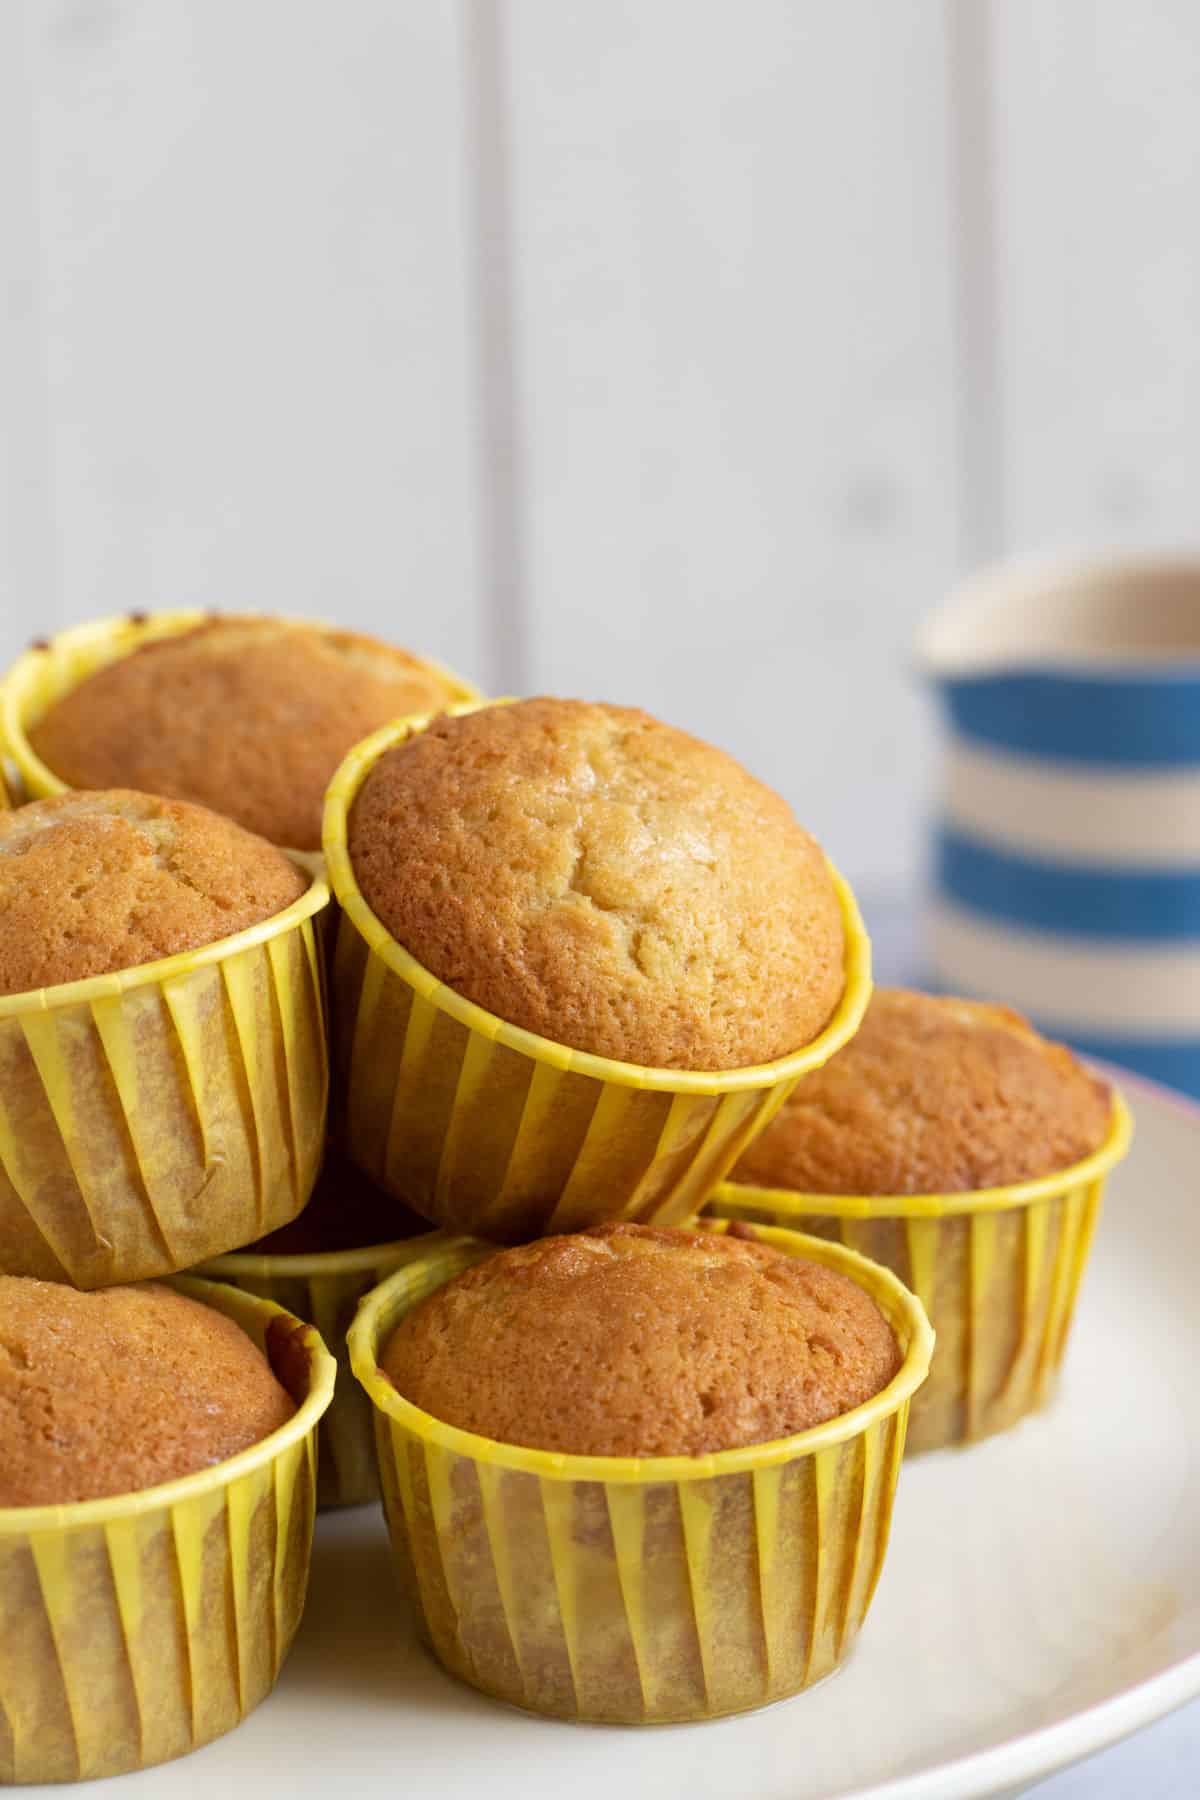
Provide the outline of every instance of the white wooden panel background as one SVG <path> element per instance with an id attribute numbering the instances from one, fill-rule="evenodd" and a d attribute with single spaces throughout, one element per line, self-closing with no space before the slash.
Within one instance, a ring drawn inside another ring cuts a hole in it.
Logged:
<path id="1" fill-rule="evenodd" d="M 713 0 L 350 0 L 9 0 L 0 16 L 0 653 L 80 616 L 190 601 L 336 615 L 442 655 L 495 688 L 579 692 L 637 702 L 726 743 L 787 793 L 869 897 L 906 891 L 917 878 L 933 730 L 907 655 L 915 621 L 979 557 L 1053 543 L 1194 540 L 1200 456 L 1200 9 L 1184 0 L 1134 10 L 1116 0 L 845 0 L 841 7 Z"/>
<path id="2" fill-rule="evenodd" d="M 21 557 L 5 596 L 5 648 L 50 624 L 111 610 L 196 602 L 335 615 L 428 643 L 452 662 L 479 665 L 484 641 L 475 517 L 473 342 L 468 307 L 462 21 L 458 5 L 359 0 L 349 9 L 273 0 L 27 0 L 0 8 L 0 46 L 9 136 L 26 140 L 5 176 L 5 205 L 25 227 L 26 270 L 14 272 L 19 385 L 4 414 L 18 515 L 37 498 L 46 517 L 16 522 Z"/>
<path id="3" fill-rule="evenodd" d="M 737 19 L 729 7 L 526 0 L 512 9 L 507 65 L 513 136 L 517 402 L 525 451 L 525 567 L 532 683 L 624 695 L 724 743 L 782 785 L 834 854 L 871 883 L 902 863 L 916 832 L 913 781 L 920 706 L 903 673 L 912 622 L 954 569 L 956 513 L 944 48 L 938 9 L 858 3 L 820 9 L 762 0 Z"/>
<path id="4" fill-rule="evenodd" d="M 1003 441 L 1002 515 L 1005 538 L 1020 545 L 1059 541 L 1171 545 L 1200 538 L 1200 14 L 1193 0 L 1156 0 L 1153 6 L 1130 6 L 1119 0 L 994 0 L 992 91 L 995 97 L 996 315 L 1001 330 L 1002 378 L 999 412 Z"/>

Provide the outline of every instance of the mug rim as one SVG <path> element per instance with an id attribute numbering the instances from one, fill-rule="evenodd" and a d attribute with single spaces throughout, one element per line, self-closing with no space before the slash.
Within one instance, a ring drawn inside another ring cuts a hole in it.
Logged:
<path id="1" fill-rule="evenodd" d="M 1019 672 L 1025 676 L 1042 674 L 1085 682 L 1135 676 L 1166 681 L 1200 679 L 1200 548 L 1183 546 L 1154 552 L 1120 551 L 1109 553 L 1081 549 L 1022 554 L 987 563 L 956 584 L 946 598 L 921 622 L 914 642 L 918 671 L 937 681 L 993 680 Z M 1047 596 L 1070 583 L 1109 587 L 1133 580 L 1143 583 L 1193 581 L 1197 598 L 1195 643 L 1172 649 L 1111 649 L 1098 645 L 1045 645 L 1029 651 L 965 649 L 963 627 L 973 619 L 986 616 L 987 603 L 997 601 L 1006 591 L 1031 597 L 1041 591 Z"/>

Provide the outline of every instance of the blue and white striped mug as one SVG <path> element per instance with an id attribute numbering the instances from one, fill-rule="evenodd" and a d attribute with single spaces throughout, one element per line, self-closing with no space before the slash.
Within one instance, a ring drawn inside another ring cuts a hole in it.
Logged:
<path id="1" fill-rule="evenodd" d="M 1200 557 L 1189 558 L 1009 564 L 978 575 L 926 626 L 920 642 L 921 661 L 944 701 L 950 732 L 937 828 L 930 947 L 933 980 L 941 989 L 1006 1001 L 1076 1047 L 1200 1095 Z"/>

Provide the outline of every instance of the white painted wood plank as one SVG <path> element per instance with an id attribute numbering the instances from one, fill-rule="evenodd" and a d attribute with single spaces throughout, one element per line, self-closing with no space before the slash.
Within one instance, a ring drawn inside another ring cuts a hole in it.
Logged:
<path id="1" fill-rule="evenodd" d="M 25 20 L 21 4 L 0 7 L 0 668 L 4 667 L 26 642 L 57 623 L 58 605 L 53 522 L 53 499 L 47 429 L 45 345 L 33 124 Z"/>
<path id="2" fill-rule="evenodd" d="M 1131 7 L 1118 0 L 991 0 L 1003 427 L 1007 529 L 1011 547 L 1029 548 L 1052 542 L 1176 543 L 1200 538 L 1200 88 L 1200 9 L 1190 0 L 1162 0 L 1150 7 Z"/>
<path id="3" fill-rule="evenodd" d="M 464 0 L 464 108 L 467 125 L 472 259 L 468 271 L 469 307 L 475 356 L 475 448 L 477 468 L 481 594 L 487 629 L 487 658 L 493 692 L 507 695 L 523 691 L 528 667 L 524 550 L 526 528 L 514 359 L 514 246 L 512 228 L 511 111 L 503 49 L 506 0 Z"/>
<path id="4" fill-rule="evenodd" d="M 534 687 L 633 701 L 726 744 L 779 787 L 859 882 L 886 887 L 910 879 L 919 850 L 927 755 L 925 706 L 906 675 L 911 628 L 955 572 L 957 515 L 945 49 L 941 9 L 859 3 L 824 9 L 763 0 L 744 8 L 666 0 L 654 6 L 521 0 L 509 10 L 516 247 L 517 386 L 525 443 L 526 546 Z"/>
<path id="5" fill-rule="evenodd" d="M 65 0 L 30 7 L 58 538 L 65 615 L 196 602 L 332 615 L 434 652 L 468 672 L 481 673 L 473 449 L 473 372 L 465 296 L 467 214 L 460 12 L 452 0 L 408 6 L 365 0 L 348 10 L 314 1 Z"/>

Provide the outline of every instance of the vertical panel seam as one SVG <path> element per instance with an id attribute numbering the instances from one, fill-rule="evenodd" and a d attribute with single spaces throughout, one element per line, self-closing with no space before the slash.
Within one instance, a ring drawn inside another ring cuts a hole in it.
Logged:
<path id="1" fill-rule="evenodd" d="M 1005 549 L 1007 531 L 1004 456 L 995 112 L 1000 100 L 995 91 L 990 0 L 949 0 L 945 3 L 947 160 L 954 282 L 957 383 L 958 538 L 960 559 L 965 567 L 995 558 Z"/>
<path id="2" fill-rule="evenodd" d="M 461 11 L 463 42 L 463 120 L 466 138 L 469 267 L 468 328 L 474 339 L 476 469 L 481 596 L 488 684 L 492 692 L 523 693 L 529 680 L 526 575 L 524 563 L 525 466 L 517 365 L 513 175 L 511 141 L 511 92 L 507 77 L 507 0 L 463 0 Z"/>

